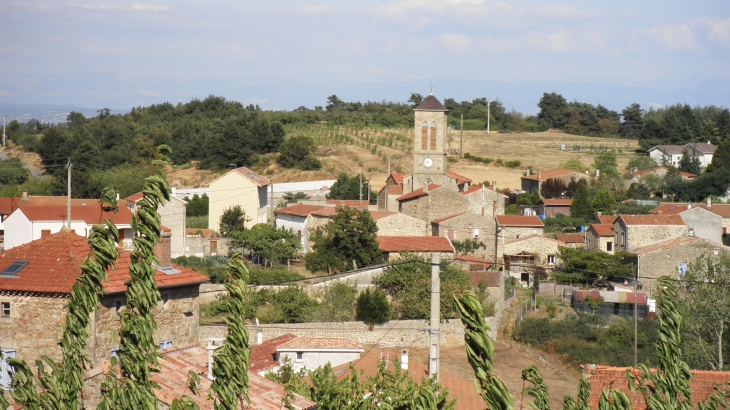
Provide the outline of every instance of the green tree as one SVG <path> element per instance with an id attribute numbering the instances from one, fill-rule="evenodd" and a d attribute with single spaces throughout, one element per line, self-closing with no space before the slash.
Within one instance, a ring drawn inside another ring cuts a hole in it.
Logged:
<path id="1" fill-rule="evenodd" d="M 313 295 L 319 304 L 312 313 L 311 320 L 319 322 L 337 322 L 352 321 L 355 316 L 355 308 L 357 293 L 357 286 L 339 281 L 336 281 L 323 287 L 316 289 Z"/>
<path id="2" fill-rule="evenodd" d="M 198 196 L 198 194 L 194 194 L 192 199 L 185 197 L 184 200 L 188 203 L 186 207 L 186 216 L 191 217 L 195 217 L 208 216 L 209 212 L 209 198 L 205 192 L 202 196 Z"/>
<path id="3" fill-rule="evenodd" d="M 554 93 L 544 93 L 538 104 L 540 110 L 537 116 L 538 119 L 541 123 L 550 128 L 562 129 L 566 126 L 568 118 L 568 105 L 565 99 L 562 95 Z"/>
<path id="4" fill-rule="evenodd" d="M 613 255 L 608 254 L 604 252 L 595 252 L 580 248 L 575 248 L 560 247 L 558 256 L 562 261 L 562 265 L 559 271 L 554 272 L 555 278 L 560 282 L 576 282 L 589 283 L 596 280 L 611 280 L 622 281 L 628 277 L 633 277 L 633 272 L 632 267 L 629 262 L 633 256 L 626 252 L 618 252 Z"/>
<path id="5" fill-rule="evenodd" d="M 594 168 L 598 170 L 603 171 L 609 168 L 617 169 L 617 162 L 616 153 L 607 151 L 598 154 L 594 159 L 594 165 L 593 163 Z"/>
<path id="6" fill-rule="evenodd" d="M 219 222 L 219 230 L 218 234 L 222 237 L 230 237 L 235 232 L 241 232 L 245 231 L 245 225 L 250 219 L 240 205 L 235 205 L 224 210 Z"/>
<path id="7" fill-rule="evenodd" d="M 311 272 L 326 271 L 345 271 L 352 268 L 368 266 L 382 262 L 382 253 L 376 240 L 377 227 L 368 210 L 359 210 L 347 207 L 338 207 L 332 220 L 325 225 L 324 229 L 315 231 L 311 238 L 314 243 L 312 251 L 305 256 L 305 265 Z"/>
<path id="8" fill-rule="evenodd" d="M 408 102 L 412 108 L 414 108 L 418 106 L 423 100 L 423 96 L 419 93 L 411 93 L 410 98 L 409 96 Z"/>
<path id="9" fill-rule="evenodd" d="M 629 139 L 637 139 L 640 137 L 644 122 L 643 116 L 644 112 L 638 103 L 634 103 L 622 110 L 622 120 L 620 132 L 623 137 Z"/>
<path id="10" fill-rule="evenodd" d="M 386 293 L 378 288 L 373 290 L 367 289 L 358 296 L 356 303 L 356 320 L 361 321 L 368 326 L 371 331 L 375 325 L 382 325 L 388 322 L 391 314 L 390 309 L 390 303 L 388 302 Z"/>
<path id="11" fill-rule="evenodd" d="M 472 254 L 479 249 L 485 249 L 485 244 L 476 238 L 466 239 L 461 241 L 457 240 L 452 240 L 452 244 L 454 248 L 457 255 L 465 255 Z"/>
<path id="12" fill-rule="evenodd" d="M 707 141 L 711 143 L 716 145 L 720 143 L 720 129 L 712 119 L 706 119 L 702 124 L 700 131 L 700 136 L 701 142 Z"/>
<path id="13" fill-rule="evenodd" d="M 584 300 L 584 304 L 588 306 L 591 310 L 593 315 L 595 315 L 595 313 L 605 301 L 603 297 L 602 296 L 594 297 L 590 296 L 592 295 L 587 295 Z"/>
<path id="14" fill-rule="evenodd" d="M 612 215 L 616 209 L 617 203 L 615 196 L 610 192 L 606 190 L 598 190 L 593 198 L 592 205 L 595 212 L 600 212 L 604 215 Z"/>
<path id="15" fill-rule="evenodd" d="M 626 170 L 632 172 L 650 169 L 657 167 L 657 163 L 650 157 L 645 155 L 641 155 L 631 159 L 626 166 Z"/>
<path id="16" fill-rule="evenodd" d="M 570 216 L 574 218 L 580 218 L 589 221 L 595 219 L 595 211 L 592 204 L 588 187 L 584 184 L 579 184 L 573 198 L 570 208 Z"/>
<path id="17" fill-rule="evenodd" d="M 12 158 L 7 160 L 0 162 L 0 184 L 7 185 L 20 185 L 26 182 L 30 175 L 29 171 L 24 168 L 22 162 L 16 158 Z"/>
<path id="18" fill-rule="evenodd" d="M 277 228 L 267 223 L 259 223 L 249 229 L 233 231 L 230 235 L 233 239 L 232 244 L 234 248 L 242 248 L 250 250 L 254 255 L 258 255 L 270 264 L 278 264 L 281 259 L 293 259 L 301 249 L 301 240 L 297 234 L 291 229 L 281 227 Z"/>
<path id="19" fill-rule="evenodd" d="M 327 199 L 340 200 L 360 200 L 360 191 L 362 194 L 363 203 L 367 205 L 367 201 L 369 185 L 366 177 L 362 176 L 357 176 L 351 177 L 344 173 L 340 173 L 336 181 L 332 186 L 326 197 Z M 374 191 L 370 191 L 371 202 L 377 200 L 377 195 Z M 360 186 L 361 177 L 362 177 L 362 191 L 361 192 Z"/>
<path id="20" fill-rule="evenodd" d="M 695 175 L 700 175 L 702 171 L 701 164 L 699 160 L 696 156 L 692 155 L 685 149 L 679 163 L 679 171 L 686 172 Z"/>
<path id="21" fill-rule="evenodd" d="M 564 168 L 571 169 L 581 173 L 586 171 L 589 167 L 581 161 L 580 157 L 571 157 L 569 160 L 562 164 L 560 165 Z"/>
<path id="22" fill-rule="evenodd" d="M 284 141 L 279 148 L 280 154 L 277 158 L 277 163 L 286 168 L 296 168 L 304 170 L 314 170 L 321 169 L 321 162 L 311 155 L 316 148 L 313 138 L 306 136 L 295 136 Z"/>
<path id="23" fill-rule="evenodd" d="M 317 306 L 317 302 L 313 299 L 303 290 L 296 286 L 289 286 L 275 293 L 271 297 L 271 302 L 275 309 L 273 315 L 276 322 L 283 323 L 302 323 L 307 321 L 313 309 Z"/>
<path id="24" fill-rule="evenodd" d="M 549 178 L 541 184 L 540 191 L 541 196 L 548 199 L 561 198 L 564 194 L 567 188 L 566 184 L 562 179 L 558 178 Z"/>

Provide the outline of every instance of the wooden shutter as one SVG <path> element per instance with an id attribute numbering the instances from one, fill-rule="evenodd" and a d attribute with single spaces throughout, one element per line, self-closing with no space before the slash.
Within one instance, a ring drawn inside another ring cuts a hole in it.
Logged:
<path id="1" fill-rule="evenodd" d="M 427 150 L 428 148 L 428 124 L 424 121 L 422 126 L 421 145 L 421 149 L 423 150 Z"/>
<path id="2" fill-rule="evenodd" d="M 431 135 L 430 136 L 430 149 L 432 150 L 436 150 L 436 138 L 437 132 L 436 123 L 432 122 L 430 130 Z"/>

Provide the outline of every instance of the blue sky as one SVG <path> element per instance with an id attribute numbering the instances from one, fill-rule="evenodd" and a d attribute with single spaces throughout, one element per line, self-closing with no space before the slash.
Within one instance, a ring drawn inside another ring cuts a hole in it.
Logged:
<path id="1" fill-rule="evenodd" d="M 681 102 L 730 106 L 730 1 L 518 1 L 504 2 L 480 0 L 308 1 L 101 1 L 77 0 L 70 2 L 0 1 L 0 103 L 66 104 L 123 109 L 166 101 L 183 102 L 213 94 L 244 103 L 258 103 L 265 109 L 291 109 L 301 106 L 325 105 L 327 96 L 334 94 L 347 101 L 383 100 L 406 101 L 411 92 L 427 94 L 430 80 L 435 84 L 434 93 L 441 98 L 472 99 L 478 97 L 499 98 L 507 107 L 534 114 L 542 92 L 559 92 L 569 99 L 602 104 L 618 110 L 633 102 L 658 106 Z"/>

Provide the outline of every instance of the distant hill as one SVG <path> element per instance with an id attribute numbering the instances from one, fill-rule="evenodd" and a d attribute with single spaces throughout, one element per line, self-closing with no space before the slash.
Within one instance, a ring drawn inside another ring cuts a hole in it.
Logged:
<path id="1" fill-rule="evenodd" d="M 40 104 L 22 104 L 0 103 L 0 115 L 5 115 L 8 122 L 14 119 L 24 122 L 34 118 L 44 123 L 57 123 L 66 121 L 67 115 L 72 111 L 80 112 L 87 118 L 98 116 L 98 108 L 91 108 L 72 105 Z M 123 114 L 129 112 L 129 110 L 124 110 L 112 109 L 111 114 Z"/>

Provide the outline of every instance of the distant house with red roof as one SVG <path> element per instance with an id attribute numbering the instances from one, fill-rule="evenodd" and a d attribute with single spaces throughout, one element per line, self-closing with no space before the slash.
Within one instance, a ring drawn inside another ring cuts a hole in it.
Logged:
<path id="1" fill-rule="evenodd" d="M 563 168 L 544 172 L 539 171 L 535 172 L 531 172 L 527 175 L 521 177 L 521 187 L 524 192 L 539 192 L 543 182 L 549 179 L 559 179 L 567 184 L 574 180 L 583 179 L 590 179 L 589 175 L 569 169 Z"/>
<path id="2" fill-rule="evenodd" d="M 31 364 L 43 354 L 57 360 L 61 358 L 61 351 L 57 344 L 63 329 L 66 310 L 71 290 L 81 272 L 79 266 L 90 253 L 90 248 L 85 237 L 66 231 L 62 231 L 0 253 L 0 341 L 0 348 Z M 156 250 L 160 263 L 155 269 L 155 279 L 162 296 L 154 313 L 158 325 L 153 335 L 155 341 L 163 347 L 198 341 L 199 303 L 199 285 L 208 281 L 208 277 L 190 269 L 170 264 L 170 236 L 163 235 Z M 93 364 L 98 365 L 104 360 L 109 359 L 119 347 L 119 340 L 114 334 L 119 328 L 118 310 L 126 308 L 125 282 L 129 280 L 130 252 L 121 249 L 119 258 L 103 283 L 104 295 L 92 319 L 89 347 L 87 351 Z"/>
<path id="3" fill-rule="evenodd" d="M 532 235 L 506 242 L 500 249 L 504 264 L 504 269 L 512 276 L 528 285 L 533 283 L 534 277 L 533 275 L 538 269 L 546 271 L 550 271 L 561 262 L 558 257 L 560 246 L 567 246 L 563 241 L 536 235 Z"/>
<path id="4" fill-rule="evenodd" d="M 319 338 L 297 337 L 288 341 L 278 345 L 276 348 L 277 360 L 280 364 L 286 361 L 290 361 L 295 369 L 301 369 L 314 370 L 329 363 L 334 367 L 360 359 L 360 354 L 365 351 L 363 347 L 357 343 L 341 338 Z"/>
<path id="5" fill-rule="evenodd" d="M 572 204 L 572 199 L 547 199 L 543 198 L 538 204 L 538 215 L 549 217 L 554 217 L 559 214 L 570 216 L 570 208 Z"/>
<path id="6" fill-rule="evenodd" d="M 391 260 L 399 258 L 401 253 L 414 253 L 418 255 L 430 257 L 431 253 L 436 252 L 449 259 L 453 258 L 454 254 L 454 248 L 448 238 L 444 237 L 423 236 L 423 237 L 386 236 L 376 237 L 379 247 L 384 255 L 384 260 Z"/>
<path id="7" fill-rule="evenodd" d="M 169 200 L 157 210 L 161 218 L 162 225 L 170 229 L 172 233 L 172 258 L 191 254 L 186 244 L 186 214 L 187 202 L 172 195 Z M 138 202 L 144 197 L 141 192 L 126 198 L 126 206 L 133 212 L 136 210 Z"/>
<path id="8" fill-rule="evenodd" d="M 613 223 L 607 223 L 603 224 L 599 223 L 595 223 L 590 225 L 585 234 L 586 242 L 586 248 L 590 251 L 596 252 L 600 250 L 609 254 L 614 254 L 614 227 Z"/>
<path id="9" fill-rule="evenodd" d="M 584 233 L 571 233 L 567 234 L 557 234 L 556 239 L 566 244 L 567 247 L 574 248 L 584 248 L 586 243 L 586 238 Z"/>
<path id="10" fill-rule="evenodd" d="M 326 207 L 318 205 L 295 204 L 275 211 L 276 223 L 276 228 L 281 228 L 290 229 L 300 237 L 303 251 L 305 254 L 310 250 L 309 237 L 310 230 L 309 227 L 309 222 L 312 213 Z"/>
<path id="11" fill-rule="evenodd" d="M 185 235 L 186 239 L 185 244 L 185 252 L 186 256 L 204 257 L 222 255 L 228 255 L 228 250 L 229 238 L 221 238 L 211 229 L 185 228 Z"/>
<path id="12" fill-rule="evenodd" d="M 496 218 L 496 223 L 497 233 L 502 243 L 534 235 L 543 236 L 544 228 L 544 223 L 536 216 L 506 215 L 498 215 Z"/>
<path id="13" fill-rule="evenodd" d="M 271 183 L 268 179 L 258 174 L 246 167 L 239 167 L 229 171 L 209 184 L 209 227 L 218 233 L 220 219 L 226 209 L 236 206 L 241 206 L 249 219 L 246 223 L 246 227 L 249 228 L 256 224 L 267 222 L 269 217 L 269 194 L 268 190 Z"/>

